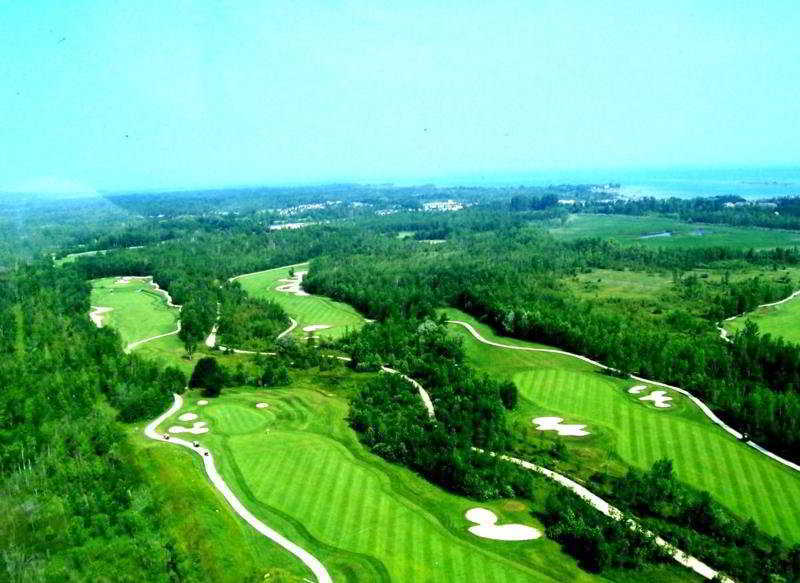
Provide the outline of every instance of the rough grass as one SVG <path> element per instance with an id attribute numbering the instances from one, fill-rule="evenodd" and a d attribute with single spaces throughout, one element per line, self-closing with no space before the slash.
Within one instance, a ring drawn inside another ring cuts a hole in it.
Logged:
<path id="1" fill-rule="evenodd" d="M 754 320 L 762 334 L 770 334 L 774 337 L 780 337 L 791 342 L 800 343 L 800 295 L 782 305 L 760 308 L 746 315 L 724 323 L 724 327 L 733 333 L 743 328 L 747 320 Z"/>
<path id="2" fill-rule="evenodd" d="M 228 390 L 205 407 L 196 407 L 197 395 L 189 394 L 182 412 L 193 411 L 210 424 L 211 432 L 196 438 L 215 452 L 223 476 L 243 502 L 254 514 L 320 558 L 336 581 L 560 581 L 644 581 L 658 575 L 662 581 L 695 581 L 694 576 L 679 568 L 661 567 L 634 573 L 621 572 L 610 579 L 585 573 L 549 539 L 514 543 L 491 541 L 475 537 L 466 530 L 471 524 L 463 517 L 465 510 L 477 506 L 489 507 L 504 521 L 541 526 L 531 513 L 539 510 L 548 490 L 545 484 L 536 501 L 500 500 L 481 504 L 440 490 L 406 469 L 388 463 L 364 450 L 346 422 L 346 399 L 366 376 L 341 369 L 324 373 L 292 371 L 293 385 L 279 390 L 244 388 Z M 270 403 L 268 409 L 255 409 L 257 401 Z"/>
<path id="3" fill-rule="evenodd" d="M 114 308 L 103 315 L 104 326 L 114 327 L 120 334 L 125 345 L 135 341 L 176 330 L 179 310 L 167 306 L 163 296 L 153 292 L 150 285 L 140 279 L 133 279 L 127 284 L 116 284 L 118 277 L 92 280 L 91 305 L 94 307 L 101 306 Z"/>
<path id="4" fill-rule="evenodd" d="M 628 388 L 640 383 L 607 376 L 589 364 L 567 356 L 503 349 L 479 343 L 463 328 L 453 326 L 453 333 L 463 337 L 470 362 L 473 366 L 496 377 L 512 379 L 520 390 L 520 404 L 513 417 L 515 428 L 527 430 L 532 417 L 550 415 L 565 417 L 567 423 L 585 423 L 592 436 L 560 439 L 575 446 L 574 468 L 567 467 L 573 475 L 580 475 L 583 462 L 595 470 L 617 457 L 625 463 L 644 469 L 660 458 L 671 458 L 679 479 L 697 488 L 707 490 L 719 501 L 744 518 L 752 518 L 760 528 L 789 542 L 800 542 L 800 474 L 773 461 L 738 441 L 708 420 L 690 401 L 674 391 L 666 391 L 673 399 L 672 408 L 659 410 L 637 397 L 627 393 Z M 449 318 L 471 322 L 486 339 L 508 344 L 527 345 L 520 341 L 497 336 L 489 328 L 457 310 L 447 310 Z"/>
<path id="5" fill-rule="evenodd" d="M 289 278 L 289 267 L 283 267 L 236 279 L 247 293 L 254 297 L 269 299 L 280 304 L 288 314 L 298 322 L 298 326 L 292 333 L 295 337 L 302 338 L 309 334 L 302 331 L 305 326 L 320 324 L 332 326 L 331 328 L 315 331 L 315 335 L 328 338 L 336 338 L 342 335 L 349 329 L 358 329 L 364 324 L 364 318 L 350 306 L 322 296 L 300 296 L 274 290 L 282 284 L 281 279 Z M 308 269 L 308 263 L 294 267 L 299 271 Z"/>
<path id="6" fill-rule="evenodd" d="M 663 217 L 638 217 L 632 216 L 579 214 L 570 215 L 566 223 L 549 231 L 555 236 L 569 240 L 584 237 L 613 238 L 624 244 L 638 244 L 655 247 L 698 247 L 721 246 L 742 249 L 757 248 L 770 248 L 780 246 L 792 246 L 800 244 L 800 232 L 750 227 L 737 227 L 691 223 Z M 641 236 L 669 231 L 673 234 L 668 237 L 655 237 L 643 239 Z"/>

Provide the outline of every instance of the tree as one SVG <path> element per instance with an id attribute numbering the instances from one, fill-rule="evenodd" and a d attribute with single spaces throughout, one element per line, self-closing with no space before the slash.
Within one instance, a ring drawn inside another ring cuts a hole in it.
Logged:
<path id="1" fill-rule="evenodd" d="M 204 357 L 199 360 L 196 365 L 189 382 L 189 386 L 195 388 L 203 388 L 203 396 L 215 397 L 220 394 L 224 383 L 224 372 L 214 357 Z"/>
<path id="2" fill-rule="evenodd" d="M 515 384 L 511 381 L 505 381 L 499 386 L 500 397 L 505 408 L 509 410 L 514 410 L 518 402 L 518 390 Z"/>

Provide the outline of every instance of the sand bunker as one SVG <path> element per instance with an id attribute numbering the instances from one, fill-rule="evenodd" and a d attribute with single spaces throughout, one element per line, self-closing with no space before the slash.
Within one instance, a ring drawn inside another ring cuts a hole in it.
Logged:
<path id="1" fill-rule="evenodd" d="M 644 397 L 640 397 L 640 400 L 645 401 L 652 401 L 657 408 L 668 408 L 672 406 L 666 402 L 672 400 L 672 397 L 667 396 L 665 391 L 657 390 Z"/>
<path id="2" fill-rule="evenodd" d="M 184 433 L 201 434 L 206 433 L 210 430 L 206 426 L 206 422 L 198 421 L 200 422 L 195 422 L 191 428 L 180 426 L 171 426 L 168 430 L 169 433 Z"/>
<path id="3" fill-rule="evenodd" d="M 642 392 L 643 391 L 648 389 L 649 388 L 645 385 L 637 385 L 628 389 L 628 392 L 632 394 L 637 394 Z"/>
<path id="4" fill-rule="evenodd" d="M 301 289 L 303 277 L 309 272 L 305 271 L 296 271 L 294 277 L 286 279 L 279 279 L 284 284 L 274 288 L 278 291 L 288 293 L 292 293 L 299 296 L 309 296 L 310 294 Z"/>
<path id="5" fill-rule="evenodd" d="M 260 402 L 260 403 L 255 404 L 256 408 L 261 409 L 269 407 L 269 405 L 268 403 Z"/>
<path id="6" fill-rule="evenodd" d="M 498 518 L 492 511 L 482 508 L 472 508 L 465 513 L 465 517 L 476 525 L 469 528 L 470 532 L 475 535 L 484 538 L 507 541 L 520 541 L 536 539 L 540 537 L 542 533 L 538 530 L 528 526 L 517 524 L 496 525 Z"/>
<path id="7" fill-rule="evenodd" d="M 208 404 L 208 401 L 206 400 L 199 400 L 197 403 L 197 405 L 203 406 Z"/>
<path id="8" fill-rule="evenodd" d="M 331 325 L 318 324 L 317 325 L 313 325 L 307 326 L 303 328 L 303 331 L 308 332 L 313 332 L 319 330 L 331 328 Z"/>
<path id="9" fill-rule="evenodd" d="M 125 277 L 121 277 L 115 281 L 115 284 L 120 285 L 124 285 L 130 283 L 132 277 L 128 276 L 123 276 Z"/>
<path id="10" fill-rule="evenodd" d="M 91 312 L 90 312 L 89 316 L 93 323 L 99 328 L 103 327 L 103 322 L 102 315 L 109 312 L 114 309 L 110 307 L 97 307 Z"/>
<path id="11" fill-rule="evenodd" d="M 547 431 L 552 430 L 557 431 L 559 435 L 566 436 L 585 436 L 591 433 L 584 430 L 587 425 L 579 424 L 563 424 L 563 418 L 557 417 L 539 417 L 532 420 L 538 430 L 543 431 Z"/>
<path id="12" fill-rule="evenodd" d="M 181 421 L 194 421 L 198 417 L 196 414 L 192 413 L 185 413 L 181 415 L 177 418 Z"/>

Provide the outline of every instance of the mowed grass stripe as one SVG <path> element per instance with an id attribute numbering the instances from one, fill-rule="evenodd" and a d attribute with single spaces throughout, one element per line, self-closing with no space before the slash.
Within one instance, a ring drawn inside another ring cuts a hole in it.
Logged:
<path id="1" fill-rule="evenodd" d="M 449 573 L 445 574 L 424 561 L 427 552 L 421 548 L 434 539 L 447 539 L 440 546 L 457 546 L 465 574 L 460 580 L 480 581 L 485 570 L 487 580 L 531 581 L 548 581 L 553 579 L 517 567 L 506 561 L 495 559 L 454 537 L 420 513 L 402 504 L 391 503 L 392 494 L 386 491 L 379 477 L 353 460 L 340 444 L 316 435 L 288 432 L 270 440 L 250 443 L 245 436 L 235 436 L 236 446 L 231 448 L 248 485 L 256 497 L 265 504 L 290 513 L 306 527 L 313 536 L 336 546 L 378 557 L 398 581 L 454 580 Z M 272 479 L 291 482 L 289 490 L 312 490 L 322 504 L 316 504 L 314 496 L 279 496 L 275 489 L 268 489 L 263 486 Z M 263 454 L 274 462 L 265 466 L 245 463 L 260 446 L 268 449 Z M 320 472 L 333 475 L 342 488 L 322 488 L 317 486 L 324 477 Z M 295 453 L 281 462 L 282 457 L 272 455 L 273 448 L 285 448 Z M 379 550 L 390 547 L 385 539 L 395 537 L 396 552 L 383 554 Z M 384 526 L 392 522 L 392 513 L 396 527 L 389 532 Z M 276 468 L 277 463 L 289 464 L 293 468 Z M 481 558 L 477 563 L 470 562 L 475 555 Z M 304 455 L 309 452 L 313 454 L 310 459 Z M 388 498 L 383 504 L 380 498 Z"/>
<path id="2" fill-rule="evenodd" d="M 698 417 L 692 405 L 675 392 L 670 392 L 676 406 L 672 409 L 658 410 L 629 396 L 626 391 L 632 384 L 628 381 L 617 381 L 592 373 L 575 372 L 531 367 L 528 371 L 519 372 L 513 376 L 533 418 L 540 407 L 571 422 L 587 423 L 587 431 L 599 431 L 598 425 L 611 427 L 616 435 L 615 449 L 624 460 L 645 470 L 660 458 L 671 458 L 676 473 L 680 479 L 701 490 L 707 490 L 719 501 L 744 518 L 752 518 L 764 531 L 779 535 L 789 542 L 800 541 L 800 476 L 791 475 L 783 468 L 723 433 L 703 417 Z M 781 477 L 786 484 L 776 493 L 776 484 Z M 779 513 L 791 515 L 778 517 Z"/>

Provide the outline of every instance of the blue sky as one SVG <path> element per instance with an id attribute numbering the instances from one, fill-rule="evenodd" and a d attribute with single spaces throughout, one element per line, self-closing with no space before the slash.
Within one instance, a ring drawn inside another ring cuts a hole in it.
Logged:
<path id="1" fill-rule="evenodd" d="M 0 0 L 0 190 L 105 190 L 347 180 L 407 180 L 487 173 L 522 173 L 540 170 L 689 165 L 775 165 L 800 163 L 800 12 L 795 1 L 544 2 L 536 1 L 350 1 L 234 2 Z"/>

